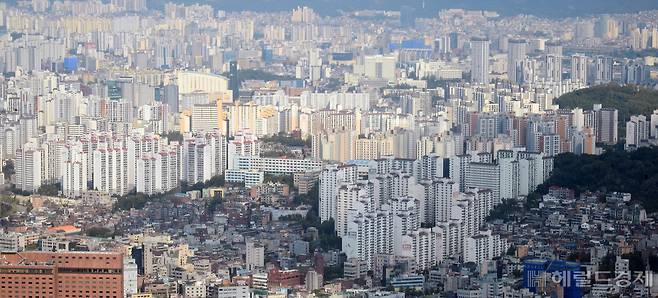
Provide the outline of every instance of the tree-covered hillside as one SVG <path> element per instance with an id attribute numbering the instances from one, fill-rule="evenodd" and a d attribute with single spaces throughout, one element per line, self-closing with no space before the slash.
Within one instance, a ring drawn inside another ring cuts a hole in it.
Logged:
<path id="1" fill-rule="evenodd" d="M 573 189 L 578 193 L 586 191 L 599 191 L 610 192 L 614 191 L 632 193 L 632 199 L 640 203 L 650 212 L 658 211 L 658 147 L 647 147 L 628 152 L 616 147 L 609 149 L 601 155 L 576 155 L 569 153 L 557 155 L 554 160 L 554 170 L 552 175 L 537 191 L 541 194 L 547 193 L 548 187 L 555 185 Z"/>
<path id="2" fill-rule="evenodd" d="M 591 109 L 594 104 L 601 104 L 605 107 L 615 108 L 619 110 L 619 122 L 623 124 L 633 115 L 643 114 L 648 115 L 658 108 L 658 91 L 648 89 L 636 86 L 621 86 L 614 84 L 602 85 L 579 90 L 563 95 L 555 101 L 562 108 L 574 108 L 579 107 L 585 109 Z"/>

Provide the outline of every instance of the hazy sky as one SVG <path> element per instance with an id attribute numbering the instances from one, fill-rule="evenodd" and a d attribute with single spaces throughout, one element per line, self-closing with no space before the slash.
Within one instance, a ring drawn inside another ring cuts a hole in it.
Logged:
<path id="1" fill-rule="evenodd" d="M 217 8 L 231 11 L 240 10 L 287 10 L 300 5 L 304 5 L 312 7 L 322 14 L 334 14 L 339 10 L 372 9 L 380 9 L 399 10 L 401 6 L 406 5 L 418 8 L 417 13 L 419 17 L 434 16 L 439 9 L 450 8 L 485 9 L 498 11 L 506 15 L 524 13 L 533 14 L 538 16 L 555 17 L 588 15 L 594 13 L 606 13 L 633 12 L 641 10 L 658 9 L 658 0 L 424 0 L 309 0 L 303 1 L 297 0 L 176 0 L 173 2 L 186 3 L 199 3 L 210 4 Z M 160 6 L 171 0 L 149 0 L 149 5 Z M 426 9 L 421 9 L 424 3 Z"/>

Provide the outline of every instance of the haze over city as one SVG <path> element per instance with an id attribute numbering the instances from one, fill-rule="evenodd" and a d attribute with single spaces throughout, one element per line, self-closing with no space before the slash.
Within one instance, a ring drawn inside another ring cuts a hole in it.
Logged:
<path id="1" fill-rule="evenodd" d="M 658 3 L 654 0 L 541 0 L 283 1 L 11 0 L 0 5 L 0 297 L 86 297 L 143 298 L 374 297 L 535 298 L 658 297 L 658 99 Z"/>

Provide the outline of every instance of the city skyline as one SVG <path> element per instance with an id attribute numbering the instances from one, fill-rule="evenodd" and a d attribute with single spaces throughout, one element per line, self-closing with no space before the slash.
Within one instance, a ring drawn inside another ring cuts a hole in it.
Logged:
<path id="1" fill-rule="evenodd" d="M 654 1 L 528 1 L 524 0 L 462 1 L 267 1 L 28 0 L 0 2 L 0 297 L 228 298 L 287 297 L 339 297 L 568 298 L 651 297 L 658 296 L 658 70 L 658 4 Z"/>

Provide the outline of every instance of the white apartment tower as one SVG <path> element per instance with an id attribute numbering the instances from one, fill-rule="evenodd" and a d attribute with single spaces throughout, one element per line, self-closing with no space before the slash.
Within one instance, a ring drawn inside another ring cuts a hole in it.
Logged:
<path id="1" fill-rule="evenodd" d="M 87 190 L 88 173 L 87 170 L 87 158 L 89 158 L 88 154 L 84 152 L 81 142 L 69 142 L 60 147 L 61 152 L 60 160 L 62 161 L 61 170 L 61 179 L 63 195 L 67 197 L 79 197 L 83 192 Z"/>
<path id="2" fill-rule="evenodd" d="M 233 140 L 228 141 L 228 155 L 227 159 L 228 163 L 228 169 L 236 169 L 235 161 L 236 156 L 260 156 L 260 143 L 255 135 L 249 132 L 245 131 L 238 131 Z"/>
<path id="3" fill-rule="evenodd" d="M 111 195 L 124 195 L 128 193 L 128 158 L 127 149 L 121 141 L 115 141 L 110 143 L 105 142 L 98 144 L 98 148 L 93 152 L 94 164 L 94 172 L 93 185 L 94 189 L 105 192 Z"/>
<path id="4" fill-rule="evenodd" d="M 36 192 L 42 184 L 42 154 L 41 149 L 37 148 L 33 143 L 26 143 L 23 147 L 16 150 L 15 161 L 16 161 L 15 166 L 16 171 L 15 176 L 15 187 L 23 191 L 30 192 Z"/>
<path id="5" fill-rule="evenodd" d="M 326 221 L 330 219 L 337 219 L 338 208 L 337 203 L 338 197 L 338 189 L 341 184 L 355 182 L 357 178 L 357 166 L 340 166 L 336 164 L 326 165 L 319 177 L 319 210 L 321 221 Z"/>
<path id="6" fill-rule="evenodd" d="M 575 54 L 577 55 L 572 55 L 571 60 L 571 81 L 576 82 L 587 83 L 587 77 L 588 57 L 584 55 L 580 54 Z"/>
<path id="7" fill-rule="evenodd" d="M 364 261 L 369 270 L 373 268 L 374 261 L 377 254 L 393 254 L 393 222 L 391 214 L 388 210 L 379 210 L 379 211 L 362 214 L 359 214 L 348 222 L 348 233 L 343 237 L 342 246 L 342 250 L 347 256 L 347 258 L 355 258 Z"/>

